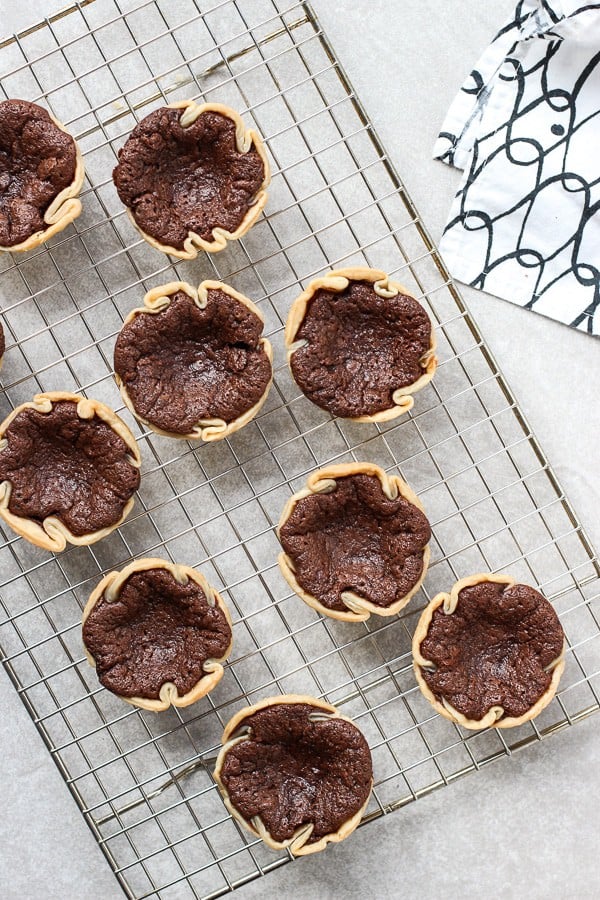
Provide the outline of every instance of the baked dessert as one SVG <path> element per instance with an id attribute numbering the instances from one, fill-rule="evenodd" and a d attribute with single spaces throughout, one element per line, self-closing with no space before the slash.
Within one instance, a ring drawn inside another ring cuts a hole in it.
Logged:
<path id="1" fill-rule="evenodd" d="M 89 598 L 83 613 L 82 636 L 86 655 L 103 686 L 129 703 L 151 711 L 162 711 L 171 706 L 182 707 L 192 704 L 212 690 L 223 676 L 223 663 L 232 649 L 232 632 L 230 615 L 222 598 L 201 573 L 192 568 L 160 559 L 147 558 L 133 562 L 122 570 L 111 572 L 104 577 Z"/>
<path id="2" fill-rule="evenodd" d="M 217 103 L 197 104 L 192 100 L 174 103 L 153 111 L 136 126 L 121 150 L 113 178 L 119 197 L 127 208 L 131 221 L 146 240 L 157 249 L 183 259 L 196 258 L 199 249 L 214 253 L 244 235 L 256 221 L 267 200 L 266 189 L 270 180 L 269 166 L 262 140 L 254 130 L 246 129 L 240 116 L 229 107 Z"/>
<path id="3" fill-rule="evenodd" d="M 390 420 L 410 410 L 414 404 L 413 395 L 430 381 L 437 366 L 435 333 L 429 316 L 416 299 L 402 286 L 394 282 L 382 271 L 364 268 L 352 268 L 334 271 L 311 282 L 308 287 L 292 304 L 285 328 L 285 343 L 292 374 L 301 391 L 315 404 L 334 415 L 362 422 L 380 422 Z"/>
<path id="4" fill-rule="evenodd" d="M 204 281 L 197 290 L 184 282 L 175 282 L 155 288 L 145 295 L 143 307 L 135 309 L 128 315 L 116 342 L 114 360 L 116 378 L 125 404 L 139 420 L 163 435 L 181 438 L 200 438 L 205 441 L 220 440 L 239 429 L 254 417 L 265 401 L 272 382 L 272 349 L 269 341 L 261 336 L 265 322 L 260 312 L 250 300 L 221 282 Z"/>
<path id="5" fill-rule="evenodd" d="M 429 562 L 431 529 L 419 499 L 405 482 L 370 463 L 353 463 L 330 466 L 312 473 L 307 481 L 307 487 L 291 497 L 284 510 L 278 528 L 278 534 L 283 550 L 279 557 L 280 569 L 291 588 L 310 606 L 325 615 L 344 621 L 365 621 L 370 615 L 389 616 L 400 611 L 422 585 Z"/>
<path id="6" fill-rule="evenodd" d="M 15 252 L 30 250 L 38 246 L 63 229 L 81 214 L 81 204 L 78 196 L 84 179 L 84 166 L 78 145 L 62 124 L 41 107 L 25 100 L 10 99 L 0 102 L 0 250 Z"/>
<path id="7" fill-rule="evenodd" d="M 99 402 L 66 392 L 51 392 L 36 395 L 33 400 L 18 407 L 0 424 L 0 517 L 18 534 L 37 546 L 56 552 L 62 551 L 68 543 L 87 546 L 106 536 L 125 521 L 134 504 L 133 494 L 139 487 L 141 458 L 135 439 L 125 424 L 110 408 Z"/>
<path id="8" fill-rule="evenodd" d="M 340 842 L 356 829 L 368 804 L 373 782 L 371 754 L 365 738 L 354 723 L 329 704 L 305 695 L 286 695 L 262 701 L 237 713 L 226 726 L 222 739 L 223 746 L 218 756 L 214 775 L 228 810 L 243 826 L 273 849 L 288 848 L 296 857 L 322 851 L 331 842 Z"/>
<path id="9" fill-rule="evenodd" d="M 505 575 L 477 574 L 457 582 L 449 593 L 440 593 L 431 601 L 422 614 L 413 638 L 414 667 L 420 689 L 435 709 L 443 716 L 469 729 L 480 729 L 490 726 L 505 728 L 517 726 L 537 716 L 554 696 L 564 668 L 565 635 L 553 607 L 538 591 Z"/>

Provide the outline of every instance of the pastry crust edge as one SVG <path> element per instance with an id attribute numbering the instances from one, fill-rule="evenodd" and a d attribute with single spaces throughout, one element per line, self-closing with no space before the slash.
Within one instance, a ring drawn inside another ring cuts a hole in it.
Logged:
<path id="1" fill-rule="evenodd" d="M 233 641 L 232 621 L 229 610 L 220 593 L 210 585 L 205 576 L 194 568 L 181 564 L 175 564 L 159 558 L 145 558 L 135 561 L 120 570 L 111 571 L 104 576 L 90 596 L 84 608 L 81 622 L 83 647 L 88 663 L 96 669 L 95 659 L 89 651 L 83 638 L 83 626 L 94 607 L 108 589 L 113 596 L 106 598 L 111 602 L 117 599 L 123 586 L 133 573 L 155 569 L 164 569 L 170 572 L 178 583 L 188 583 L 181 580 L 184 578 L 193 580 L 202 590 L 209 601 L 212 599 L 224 614 L 230 628 L 231 636 L 227 649 L 221 657 L 205 660 L 203 677 L 186 693 L 180 696 L 174 683 L 166 682 L 161 686 L 159 700 L 154 700 L 142 697 L 126 697 L 111 691 L 122 700 L 136 707 L 155 712 L 166 711 L 170 706 L 183 707 L 190 705 L 208 694 L 220 681 L 224 672 L 223 663 L 231 652 Z"/>
<path id="2" fill-rule="evenodd" d="M 258 344 L 269 360 L 271 376 L 264 392 L 254 405 L 229 423 L 217 418 L 200 420 L 188 434 L 171 432 L 161 429 L 138 413 L 124 383 L 119 375 L 115 371 L 115 379 L 126 407 L 138 421 L 160 435 L 177 439 L 200 440 L 207 442 L 222 440 L 248 424 L 258 413 L 266 401 L 273 382 L 273 352 L 271 343 L 267 338 L 261 337 Z M 170 305 L 170 297 L 181 291 L 187 294 L 193 302 L 201 308 L 199 300 L 206 299 L 207 290 L 220 290 L 245 306 L 258 317 L 264 326 L 264 317 L 256 305 L 248 298 L 223 282 L 205 279 L 196 290 L 189 283 L 181 281 L 171 282 L 151 289 L 144 297 L 144 306 L 133 309 L 126 317 L 121 330 L 138 316 L 144 314 L 158 314 Z"/>
<path id="3" fill-rule="evenodd" d="M 390 499 L 396 499 L 399 495 L 415 506 L 425 515 L 425 511 L 420 499 L 408 484 L 396 475 L 389 475 L 376 464 L 360 462 L 331 465 L 315 471 L 307 478 L 307 486 L 288 499 L 276 530 L 278 538 L 281 529 L 300 500 L 312 494 L 333 490 L 337 479 L 353 475 L 362 474 L 377 477 L 386 496 Z M 326 607 L 315 597 L 303 589 L 296 579 L 294 565 L 288 554 L 283 551 L 278 556 L 279 567 L 284 578 L 293 591 L 309 606 L 325 616 L 347 622 L 364 622 L 373 614 L 384 617 L 395 615 L 407 605 L 423 584 L 428 569 L 430 558 L 430 548 L 428 543 L 423 550 L 423 568 L 419 579 L 406 595 L 387 607 L 377 606 L 359 595 L 349 591 L 344 593 L 351 604 L 347 611 L 333 610 Z"/>
<path id="4" fill-rule="evenodd" d="M 288 694 L 275 697 L 267 698 L 249 707 L 242 709 L 231 718 L 225 727 L 221 741 L 222 747 L 218 755 L 213 774 L 225 805 L 230 814 L 247 830 L 256 837 L 261 838 L 266 845 L 275 850 L 288 849 L 295 856 L 304 856 L 325 850 L 328 843 L 339 843 L 349 836 L 358 826 L 369 804 L 373 783 L 373 777 L 367 799 L 361 808 L 336 831 L 324 836 L 318 841 L 312 844 L 307 844 L 313 828 L 312 824 L 301 826 L 287 841 L 279 842 L 272 837 L 258 817 L 250 821 L 244 818 L 231 802 L 228 792 L 221 779 L 221 773 L 226 755 L 232 747 L 247 739 L 247 735 L 234 736 L 242 721 L 262 709 L 279 704 L 307 704 L 323 711 L 330 718 L 337 718 L 349 722 L 360 731 L 352 719 L 340 713 L 336 707 L 326 702 L 308 695 L 296 694 Z"/>
<path id="5" fill-rule="evenodd" d="M 412 292 L 398 282 L 392 281 L 384 271 L 363 267 L 353 267 L 344 269 L 334 270 L 325 275 L 311 281 L 308 286 L 293 302 L 287 317 L 284 337 L 288 363 L 292 376 L 295 380 L 291 364 L 292 356 L 300 347 L 300 342 L 296 342 L 296 335 L 306 316 L 309 305 L 315 293 L 321 289 L 336 292 L 343 292 L 352 281 L 370 281 L 374 286 L 375 292 L 381 296 L 390 298 L 399 294 L 405 295 L 419 302 Z M 375 413 L 352 417 L 343 417 L 351 421 L 365 423 L 373 423 L 390 421 L 409 411 L 414 406 L 414 394 L 423 388 L 433 379 L 438 363 L 436 353 L 437 343 L 435 329 L 431 317 L 427 314 L 431 324 L 430 348 L 422 355 L 420 362 L 424 372 L 413 384 L 397 389 L 392 394 L 393 406 Z"/>
<path id="6" fill-rule="evenodd" d="M 149 245 L 162 252 L 180 259 L 189 260 L 196 258 L 200 250 L 211 253 L 222 251 L 229 242 L 237 240 L 245 235 L 255 223 L 266 204 L 268 197 L 266 189 L 270 183 L 270 167 L 264 143 L 260 135 L 253 129 L 246 129 L 241 116 L 229 106 L 219 103 L 210 103 L 198 104 L 193 100 L 185 100 L 167 104 L 167 108 L 183 110 L 180 120 L 181 127 L 187 127 L 205 112 L 216 112 L 232 120 L 236 127 L 236 144 L 239 153 L 246 153 L 253 144 L 261 159 L 264 170 L 264 177 L 253 202 L 235 231 L 231 232 L 217 226 L 212 230 L 213 240 L 208 242 L 190 230 L 184 241 L 183 249 L 175 248 L 163 243 L 145 232 L 137 223 L 130 207 L 126 207 L 128 217 L 133 226 Z"/>
<path id="7" fill-rule="evenodd" d="M 0 517 L 16 533 L 38 547 L 54 552 L 62 552 L 68 543 L 77 546 L 86 546 L 101 540 L 122 525 L 132 510 L 135 500 L 133 495 L 125 504 L 121 517 L 114 525 L 80 536 L 73 535 L 69 529 L 55 516 L 46 517 L 40 525 L 31 519 L 13 514 L 9 509 L 12 483 L 8 481 L 0 482 Z M 109 407 L 101 402 L 68 392 L 55 391 L 36 394 L 33 399 L 15 408 L 0 425 L 0 454 L 5 447 L 4 435 L 14 418 L 26 409 L 34 409 L 42 413 L 50 413 L 55 403 L 66 400 L 76 402 L 78 417 L 85 419 L 90 419 L 98 415 L 126 444 L 130 452 L 128 461 L 136 468 L 141 468 L 141 457 L 138 445 L 131 431 L 119 416 Z"/>
<path id="8" fill-rule="evenodd" d="M 501 574 L 479 573 L 459 580 L 452 587 L 450 593 L 441 592 L 432 599 L 422 613 L 413 636 L 412 647 L 414 671 L 419 688 L 434 709 L 443 717 L 470 730 L 480 730 L 488 727 L 505 728 L 516 727 L 537 717 L 555 696 L 565 665 L 565 644 L 558 658 L 546 669 L 552 672 L 551 684 L 531 708 L 519 717 L 503 717 L 504 711 L 500 706 L 491 707 L 483 718 L 479 720 L 469 719 L 444 700 L 440 701 L 436 698 L 423 677 L 421 670 L 431 664 L 421 654 L 420 647 L 428 632 L 434 612 L 443 604 L 445 614 L 453 614 L 457 605 L 460 592 L 465 588 L 486 582 L 501 584 L 512 588 L 517 582 L 512 576 Z"/>
<path id="9" fill-rule="evenodd" d="M 12 246 L 0 246 L 0 252 L 22 252 L 31 250 L 36 248 L 64 229 L 76 219 L 81 214 L 82 206 L 79 196 L 85 175 L 85 169 L 81 152 L 78 143 L 62 123 L 53 116 L 49 111 L 45 110 L 55 125 L 73 140 L 76 150 L 76 164 L 72 182 L 57 194 L 44 214 L 44 220 L 48 227 L 40 231 L 35 232 L 24 241 Z"/>

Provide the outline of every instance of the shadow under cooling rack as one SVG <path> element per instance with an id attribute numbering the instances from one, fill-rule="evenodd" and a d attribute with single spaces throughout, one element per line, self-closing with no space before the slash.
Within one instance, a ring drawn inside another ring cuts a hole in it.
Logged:
<path id="1" fill-rule="evenodd" d="M 332 701 L 358 722 L 372 748 L 376 780 L 367 822 L 586 716 L 598 707 L 600 572 L 589 543 L 473 323 L 308 4 L 273 0 L 142 2 L 137 0 L 86 0 L 0 44 L 0 72 L 5 95 L 38 100 L 67 125 L 84 150 L 86 169 L 82 216 L 41 250 L 0 259 L 0 286 L 7 343 L 0 416 L 41 390 L 80 390 L 120 410 L 137 435 L 143 455 L 143 477 L 134 512 L 120 530 L 97 545 L 51 556 L 4 531 L 0 549 L 1 640 L 7 671 L 129 897 L 214 897 L 289 860 L 242 832 L 226 812 L 211 777 L 212 765 L 224 724 L 242 706 L 279 692 L 308 693 Z M 256 420 L 218 446 L 181 443 L 144 431 L 123 409 L 112 373 L 113 346 L 124 317 L 150 287 L 174 279 L 222 279 L 260 304 L 275 351 L 276 378 L 268 402 Z M 287 499 L 320 464 L 365 458 L 402 475 L 420 495 L 433 527 L 432 564 L 423 590 L 399 618 L 352 625 L 321 618 L 291 594 L 277 567 L 275 524 Z M 415 686 L 409 645 L 416 618 L 427 599 L 468 573 L 500 570 L 541 587 L 561 616 L 569 644 L 561 691 L 536 721 L 509 732 L 467 733 L 434 714 Z M 265 136 L 274 174 L 265 216 L 236 244 L 190 263 L 173 263 L 139 239 L 116 196 L 111 179 L 116 153 L 137 121 L 160 104 L 190 98 L 231 104 Z M 301 397 L 285 366 L 282 331 L 289 304 L 311 277 L 336 266 L 360 264 L 385 269 L 423 300 L 437 326 L 440 365 L 433 383 L 418 394 L 413 412 L 394 423 L 375 427 L 333 419 Z M 224 595 L 234 616 L 234 650 L 223 679 L 212 694 L 190 708 L 154 715 L 130 708 L 99 686 L 83 655 L 79 626 L 82 606 L 103 573 L 141 555 L 157 555 L 198 566 Z"/>

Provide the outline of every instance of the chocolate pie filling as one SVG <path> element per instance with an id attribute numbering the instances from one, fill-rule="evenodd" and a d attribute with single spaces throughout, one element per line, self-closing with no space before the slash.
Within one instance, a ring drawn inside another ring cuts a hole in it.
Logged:
<path id="1" fill-rule="evenodd" d="M 389 298 L 379 296 L 369 281 L 351 282 L 341 293 L 320 288 L 313 296 L 294 340 L 308 342 L 291 354 L 290 363 L 294 378 L 305 395 L 317 405 L 335 415 L 348 418 L 370 415 L 392 408 L 394 391 L 415 383 L 425 373 L 420 361 L 431 345 L 431 322 L 426 312 L 415 299 L 402 294 Z"/>
<path id="2" fill-rule="evenodd" d="M 234 233 L 252 205 L 264 179 L 265 171 L 262 159 L 254 147 L 244 154 L 238 151 L 235 138 L 236 125 L 229 117 L 213 111 L 205 111 L 190 126 L 183 128 L 180 123 L 181 110 L 164 107 L 149 114 L 136 126 L 119 154 L 119 162 L 113 173 L 113 179 L 121 200 L 131 211 L 139 228 L 164 245 L 181 250 L 190 231 L 207 241 L 212 241 L 214 227 Z"/>
<path id="3" fill-rule="evenodd" d="M 9 443 L 0 453 L 0 482 L 7 481 L 12 485 L 8 509 L 15 515 L 42 523 L 48 516 L 55 516 L 76 536 L 80 537 L 114 525 L 121 519 L 124 507 L 139 485 L 140 478 L 139 469 L 129 461 L 130 449 L 122 438 L 97 416 L 90 419 L 80 418 L 77 413 L 77 402 L 59 400 L 47 414 L 30 408 L 20 412 L 10 424 L 4 436 Z"/>
<path id="4" fill-rule="evenodd" d="M 133 573 L 124 584 L 117 599 L 109 602 L 104 594 L 92 609 L 83 626 L 83 638 L 86 648 L 94 658 L 99 679 L 103 686 L 120 696 L 159 699 L 160 689 L 166 683 L 174 683 L 180 696 L 187 694 L 205 675 L 203 667 L 207 660 L 222 658 L 231 641 L 231 628 L 223 611 L 218 605 L 210 606 L 202 588 L 190 578 L 186 584 L 180 584 L 168 570 L 156 568 Z"/>
<path id="5" fill-rule="evenodd" d="M 26 241 L 32 235 L 47 228 L 44 215 L 56 195 L 73 183 L 77 162 L 76 146 L 72 137 L 59 128 L 44 109 L 31 102 L 12 99 L 0 102 L 0 246 L 11 247 Z"/>
<path id="6" fill-rule="evenodd" d="M 258 711 L 242 721 L 241 728 L 250 727 L 249 739 L 236 744 L 226 753 L 220 777 L 232 804 L 247 822 L 258 815 L 272 838 L 279 842 L 290 839 L 298 828 L 308 823 L 315 823 L 308 843 L 314 843 L 326 835 L 334 833 L 363 807 L 369 795 L 372 779 L 371 755 L 365 739 L 356 726 L 342 719 L 334 718 L 311 721 L 311 714 L 322 715 L 323 711 L 316 707 L 300 704 L 277 704 Z"/>
<path id="7" fill-rule="evenodd" d="M 421 667 L 422 676 L 439 702 L 443 699 L 468 719 L 480 721 L 493 706 L 502 706 L 506 717 L 519 717 L 526 713 L 548 689 L 553 675 L 545 669 L 560 656 L 563 646 L 564 634 L 556 613 L 548 601 L 533 588 L 522 584 L 511 586 L 489 582 L 483 582 L 460 590 L 457 608 L 453 614 L 445 614 L 441 606 L 435 611 L 426 636 L 420 646 L 421 655 L 435 666 L 434 672 Z"/>
<path id="8" fill-rule="evenodd" d="M 263 326 L 261 319 L 241 302 L 220 290 L 209 290 L 206 307 L 201 310 L 183 290 L 174 294 L 168 307 L 156 314 L 142 313 L 124 326 L 116 342 L 114 363 L 116 371 L 123 383 L 137 413 L 153 425 L 167 432 L 186 435 L 203 419 L 221 419 L 229 423 L 253 407 L 263 395 L 271 379 L 271 363 L 260 342 Z"/>
<path id="9" fill-rule="evenodd" d="M 337 487 L 331 493 L 316 493 L 299 500 L 288 519 L 280 527 L 279 538 L 286 553 L 292 561 L 297 581 L 302 588 L 329 609 L 343 611 L 348 610 L 341 598 L 342 592 L 351 591 L 380 607 L 387 607 L 408 594 L 420 578 L 423 570 L 423 552 L 431 536 L 428 520 L 416 506 L 400 496 L 392 501 L 385 495 L 378 477 L 359 474 L 336 479 Z"/>

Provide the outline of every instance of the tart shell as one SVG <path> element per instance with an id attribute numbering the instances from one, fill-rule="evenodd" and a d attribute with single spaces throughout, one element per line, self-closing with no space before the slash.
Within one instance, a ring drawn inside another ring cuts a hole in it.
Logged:
<path id="1" fill-rule="evenodd" d="M 261 337 L 259 343 L 271 365 L 271 377 L 262 395 L 254 405 L 240 416 L 228 423 L 218 418 L 200 420 L 189 433 L 185 434 L 166 431 L 151 423 L 137 412 L 125 385 L 119 375 L 115 372 L 115 378 L 125 404 L 134 417 L 140 422 L 163 436 L 181 439 L 200 439 L 205 442 L 222 440 L 243 427 L 255 417 L 262 407 L 266 400 L 273 381 L 273 374 L 272 370 L 273 354 L 271 343 L 267 338 Z M 172 282 L 152 289 L 144 296 L 144 306 L 132 310 L 125 319 L 124 326 L 133 321 L 137 316 L 147 314 L 151 315 L 159 313 L 169 305 L 171 297 L 181 291 L 185 292 L 201 310 L 206 304 L 208 290 L 220 290 L 244 305 L 264 323 L 264 317 L 258 308 L 248 298 L 222 282 L 208 280 L 201 283 L 197 290 L 185 282 Z"/>
<path id="2" fill-rule="evenodd" d="M 464 589 L 485 582 L 500 584 L 510 587 L 516 585 L 516 580 L 510 576 L 501 574 L 479 573 L 457 581 L 449 593 L 442 592 L 435 596 L 422 613 L 413 637 L 412 649 L 414 670 L 417 682 L 422 693 L 436 711 L 445 718 L 470 730 L 479 730 L 490 727 L 503 728 L 516 727 L 535 718 L 554 698 L 565 666 L 564 649 L 547 670 L 552 672 L 551 684 L 534 705 L 520 717 L 503 717 L 504 709 L 500 706 L 491 707 L 487 714 L 480 720 L 469 719 L 457 710 L 445 700 L 439 701 L 423 678 L 422 669 L 427 668 L 432 664 L 421 655 L 421 645 L 427 636 L 434 612 L 441 606 L 447 615 L 453 614 L 457 606 L 460 592 Z"/>
<path id="3" fill-rule="evenodd" d="M 164 569 L 171 573 L 177 582 L 185 584 L 191 579 L 201 588 L 207 599 L 220 607 L 231 629 L 232 625 L 230 613 L 222 597 L 208 582 L 202 573 L 188 566 L 171 563 L 159 558 L 146 558 L 131 563 L 120 571 L 112 571 L 105 576 L 92 593 L 84 608 L 82 619 L 82 627 L 102 596 L 111 601 L 118 600 L 121 589 L 132 574 L 153 569 Z M 223 676 L 223 662 L 230 654 L 233 642 L 233 635 L 225 652 L 219 659 L 208 659 L 204 665 L 204 674 L 189 692 L 179 696 L 176 685 L 171 682 L 165 682 L 161 687 L 159 700 L 155 700 L 142 697 L 128 697 L 117 695 L 123 700 L 137 707 L 155 712 L 166 711 L 170 706 L 184 707 L 192 704 L 206 695 L 216 686 Z M 96 662 L 84 643 L 84 650 L 89 664 L 95 668 Z"/>
<path id="4" fill-rule="evenodd" d="M 245 734 L 235 736 L 244 719 L 265 708 L 281 704 L 304 704 L 313 706 L 327 717 L 341 719 L 354 725 L 351 719 L 343 715 L 332 705 L 307 695 L 290 694 L 266 699 L 243 709 L 233 716 L 226 726 L 221 741 L 222 747 L 218 755 L 213 776 L 217 784 L 226 807 L 235 820 L 253 835 L 262 839 L 266 845 L 275 850 L 288 849 L 295 856 L 304 856 L 319 852 L 325 849 L 329 843 L 339 843 L 356 830 L 368 806 L 371 792 L 361 808 L 335 832 L 324 836 L 318 841 L 311 844 L 307 843 L 312 831 L 312 825 L 300 827 L 291 838 L 283 842 L 275 841 L 257 816 L 251 821 L 246 820 L 231 802 L 228 792 L 220 777 L 227 753 L 234 746 L 247 739 Z"/>
<path id="5" fill-rule="evenodd" d="M 236 127 L 236 145 L 239 153 L 246 153 L 253 146 L 260 157 L 264 168 L 264 178 L 253 203 L 237 228 L 233 232 L 217 227 L 212 230 L 213 240 L 207 241 L 190 230 L 185 240 L 183 250 L 164 244 L 141 229 L 137 223 L 131 210 L 127 208 L 128 217 L 133 226 L 150 245 L 161 252 L 182 259 L 195 259 L 200 250 L 212 253 L 223 250 L 230 241 L 235 241 L 247 233 L 258 218 L 267 202 L 268 196 L 266 189 L 270 182 L 270 169 L 268 159 L 262 138 L 254 129 L 247 129 L 238 113 L 230 107 L 219 103 L 198 104 L 192 100 L 169 103 L 168 108 L 183 110 L 179 122 L 184 128 L 193 124 L 200 115 L 209 111 L 218 113 L 232 120 Z"/>
<path id="6" fill-rule="evenodd" d="M 377 477 L 384 493 L 390 500 L 401 496 L 425 514 L 423 506 L 419 498 L 405 481 L 395 475 L 389 475 L 380 467 L 370 463 L 350 463 L 329 466 L 312 473 L 307 480 L 307 487 L 293 495 L 287 502 L 282 514 L 277 530 L 277 534 L 288 519 L 299 501 L 304 498 L 316 493 L 328 492 L 334 489 L 337 479 L 355 475 L 365 475 Z M 280 553 L 278 560 L 280 569 L 289 586 L 309 606 L 325 616 L 347 622 L 357 622 L 366 621 L 372 614 L 384 617 L 395 615 L 405 607 L 421 587 L 426 575 L 430 558 L 430 549 L 428 544 L 423 551 L 423 568 L 420 578 L 406 595 L 387 607 L 379 606 L 353 592 L 347 591 L 343 593 L 343 599 L 348 608 L 347 612 L 326 607 L 315 597 L 303 589 L 297 581 L 293 562 L 285 552 Z"/>
<path id="7" fill-rule="evenodd" d="M 310 282 L 307 288 L 292 304 L 285 327 L 285 345 L 290 369 L 293 354 L 305 343 L 301 340 L 297 340 L 297 334 L 304 320 L 313 297 L 320 289 L 341 294 L 353 281 L 372 282 L 375 293 L 384 298 L 388 298 L 403 294 L 419 302 L 410 291 L 399 283 L 392 281 L 384 271 L 360 267 L 333 271 Z M 437 366 L 435 330 L 432 325 L 430 347 L 421 358 L 423 373 L 416 381 L 409 385 L 395 390 L 392 395 L 393 406 L 369 415 L 353 416 L 350 421 L 373 423 L 390 421 L 409 411 L 414 405 L 413 394 L 427 385 L 433 377 Z"/>
<path id="8" fill-rule="evenodd" d="M 63 230 L 81 214 L 82 206 L 79 196 L 85 175 L 85 169 L 81 152 L 77 142 L 60 121 L 55 118 L 52 114 L 45 110 L 54 124 L 62 131 L 70 136 L 75 144 L 76 158 L 76 165 L 72 183 L 62 190 L 50 203 L 44 215 L 44 221 L 48 226 L 41 231 L 36 232 L 20 243 L 10 246 L 0 246 L 0 251 L 7 252 L 22 252 L 35 249 Z"/>
<path id="9" fill-rule="evenodd" d="M 135 500 L 132 496 L 124 506 L 122 515 L 114 525 L 80 536 L 75 535 L 55 516 L 47 517 L 40 525 L 31 519 L 13 514 L 9 508 L 11 489 L 11 482 L 5 481 L 0 484 L 0 517 L 19 535 L 38 547 L 55 552 L 62 552 L 68 543 L 77 546 L 89 545 L 102 539 L 119 527 L 126 519 L 132 510 Z M 141 465 L 140 451 L 133 435 L 125 424 L 115 412 L 103 403 L 67 392 L 47 392 L 35 396 L 31 402 L 26 402 L 15 409 L 0 425 L 0 453 L 5 445 L 4 435 L 12 421 L 24 410 L 33 409 L 41 413 L 49 413 L 57 402 L 68 401 L 77 403 L 77 415 L 83 419 L 92 419 L 95 415 L 108 425 L 125 443 L 129 450 L 129 463 L 139 469 Z"/>

